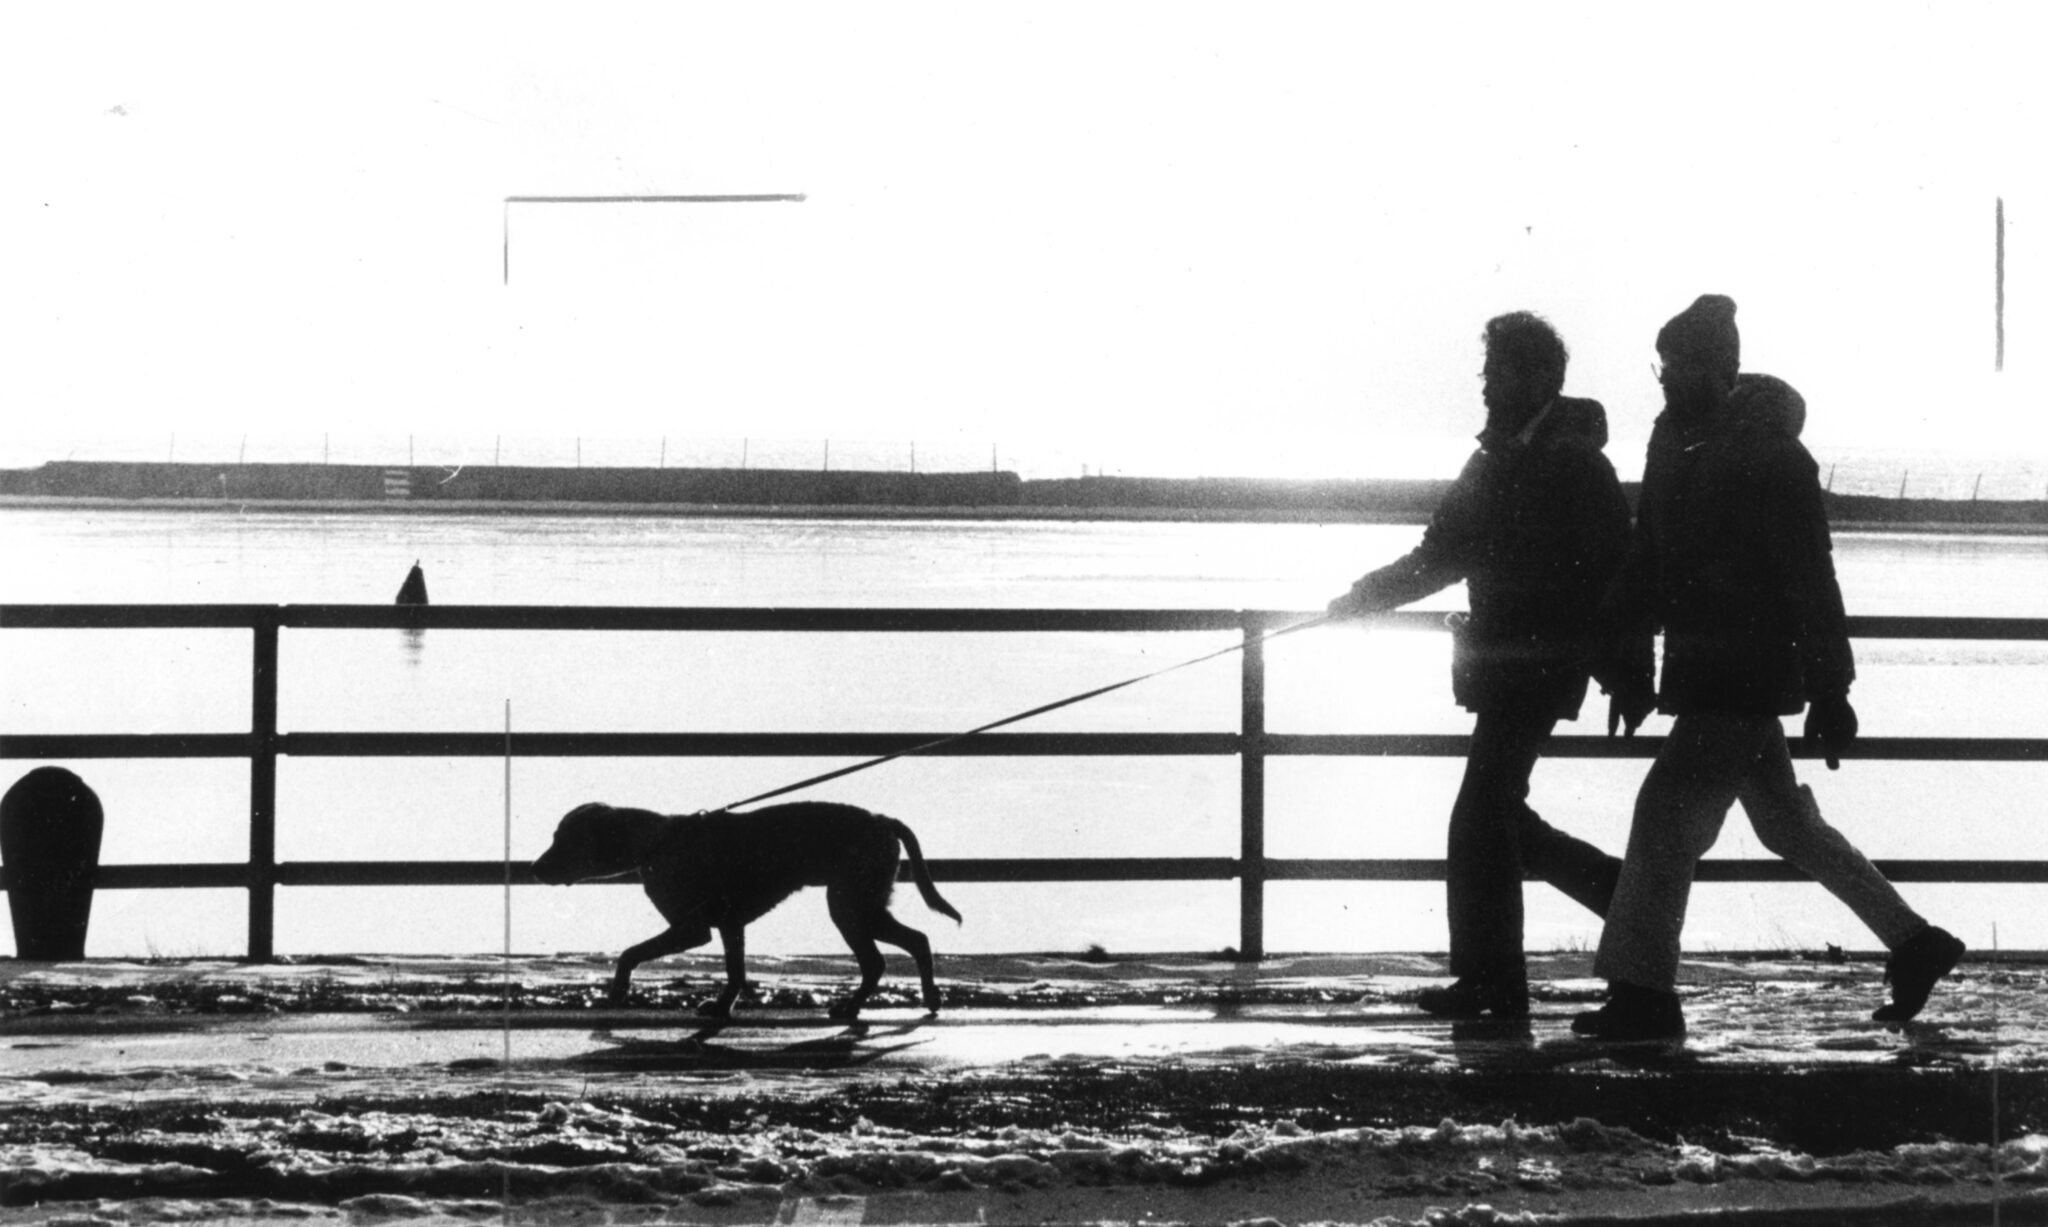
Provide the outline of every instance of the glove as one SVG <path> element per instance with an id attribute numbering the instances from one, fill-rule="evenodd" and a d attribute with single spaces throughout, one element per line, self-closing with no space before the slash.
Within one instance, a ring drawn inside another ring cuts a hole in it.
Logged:
<path id="1" fill-rule="evenodd" d="M 1647 717 L 1656 707 L 1654 688 L 1639 681 L 1616 685 L 1610 695 L 1607 730 L 1610 739 L 1620 729 L 1626 737 L 1632 738 Z"/>
<path id="2" fill-rule="evenodd" d="M 1841 753 L 1855 740 L 1859 731 L 1859 721 L 1846 692 L 1816 697 L 1811 703 L 1805 719 L 1803 732 L 1804 740 L 1821 751 L 1830 770 L 1839 770 Z"/>

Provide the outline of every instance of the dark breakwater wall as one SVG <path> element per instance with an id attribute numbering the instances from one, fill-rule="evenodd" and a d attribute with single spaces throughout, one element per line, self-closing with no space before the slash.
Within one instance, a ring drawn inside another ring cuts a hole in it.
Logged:
<path id="1" fill-rule="evenodd" d="M 71 462 L 50 462 L 31 470 L 0 471 L 0 494 L 42 497 L 267 501 L 372 501 L 398 504 L 417 501 L 552 502 L 648 504 L 973 506 L 1016 504 L 1021 483 L 1014 472 L 934 473 L 752 469 L 380 466 L 304 464 L 211 465 L 164 462 Z"/>
<path id="2" fill-rule="evenodd" d="M 1090 477 L 1023 481 L 1022 503 L 1032 506 L 1084 508 L 1183 508 L 1216 511 L 1263 511 L 1340 513 L 1423 520 L 1434 510 L 1451 483 L 1445 480 L 1399 480 L 1198 478 Z"/>
<path id="3" fill-rule="evenodd" d="M 1828 494 L 1824 497 L 1831 520 L 1868 526 L 1891 524 L 1955 524 L 1961 526 L 2048 525 L 2048 500 L 1952 500 Z"/>
<path id="4" fill-rule="evenodd" d="M 24 470 L 0 470 L 0 494 L 35 497 L 171 500 L 415 502 L 419 501 L 536 502 L 758 506 L 899 506 L 1198 509 L 1212 511 L 1333 512 L 1426 518 L 1450 483 L 1439 480 L 1319 480 L 1105 477 L 1023 481 L 1015 472 L 930 473 L 767 469 L 471 466 L 467 467 L 63 461 Z"/>
<path id="5" fill-rule="evenodd" d="M 770 469 L 360 465 L 62 461 L 22 470 L 0 470 L 0 496 L 230 502 L 464 503 L 751 507 L 1005 508 L 1016 514 L 1204 513 L 1212 517 L 1332 517 L 1414 523 L 1425 522 L 1451 484 L 1448 480 L 1092 477 L 1026 480 L 1011 471 L 934 473 Z M 1906 499 L 1829 493 L 1823 496 L 1833 521 L 1865 527 L 1946 525 L 2024 530 L 2048 528 L 2048 501 Z M 1637 486 L 1623 484 L 1632 503 Z"/>

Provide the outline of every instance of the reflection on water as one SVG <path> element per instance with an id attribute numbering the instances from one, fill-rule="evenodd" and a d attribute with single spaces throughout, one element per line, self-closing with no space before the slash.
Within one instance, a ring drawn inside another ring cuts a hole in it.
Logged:
<path id="1" fill-rule="evenodd" d="M 424 627 L 410 626 L 400 629 L 401 643 L 401 658 L 408 667 L 416 669 L 421 665 L 425 646 L 426 629 Z"/>

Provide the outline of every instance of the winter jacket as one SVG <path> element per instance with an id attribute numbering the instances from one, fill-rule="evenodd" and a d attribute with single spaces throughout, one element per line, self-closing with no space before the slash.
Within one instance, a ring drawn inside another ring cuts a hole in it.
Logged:
<path id="1" fill-rule="evenodd" d="M 1747 411 L 1735 402 L 1705 429 L 1674 427 L 1653 437 L 1640 500 L 1636 542 L 1626 581 L 1635 602 L 1666 635 L 1659 707 L 1667 713 L 1794 714 L 1813 696 L 1847 693 L 1855 673 L 1816 465 L 1782 417 L 1761 404 Z"/>
<path id="2" fill-rule="evenodd" d="M 1357 580 L 1345 605 L 1361 613 L 1396 608 L 1464 580 L 1468 583 L 1470 614 L 1454 638 L 1453 687 L 1455 700 L 1470 710 L 1537 709 L 1564 719 L 1576 717 L 1586 692 L 1590 661 L 1612 655 L 1591 641 L 1597 604 L 1622 563 L 1628 545 L 1629 513 L 1618 480 L 1595 440 L 1605 434 L 1605 410 L 1595 401 L 1559 397 L 1525 440 L 1487 433 L 1438 508 L 1418 545 L 1407 554 Z"/>

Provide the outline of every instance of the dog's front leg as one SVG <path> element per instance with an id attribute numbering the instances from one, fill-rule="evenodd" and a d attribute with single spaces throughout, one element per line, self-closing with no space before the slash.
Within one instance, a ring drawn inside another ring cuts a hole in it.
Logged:
<path id="1" fill-rule="evenodd" d="M 744 965 L 745 955 L 744 925 L 729 925 L 719 928 L 723 942 L 727 984 L 717 999 L 701 1007 L 700 1012 L 708 1016 L 721 1018 L 729 1016 L 733 1004 L 744 990 L 746 982 Z"/>
<path id="2" fill-rule="evenodd" d="M 710 936 L 709 928 L 699 924 L 689 927 L 677 926 L 625 950 L 619 958 L 608 995 L 608 1004 L 615 1007 L 626 1004 L 629 983 L 633 970 L 646 961 L 691 949 L 706 943 Z"/>

